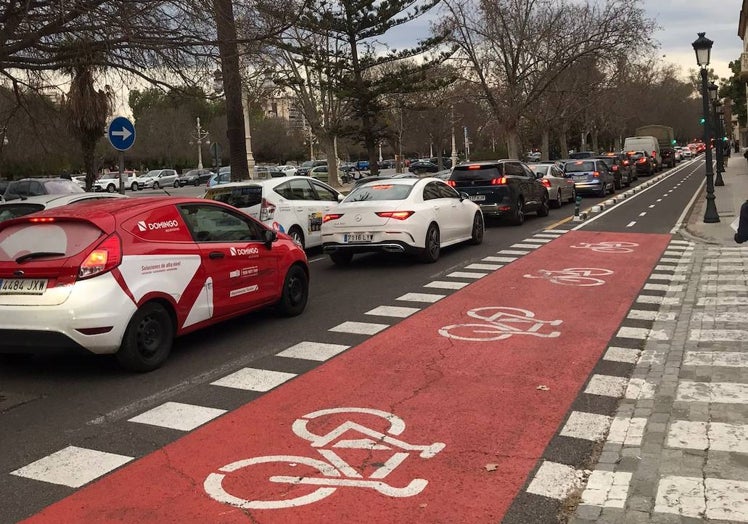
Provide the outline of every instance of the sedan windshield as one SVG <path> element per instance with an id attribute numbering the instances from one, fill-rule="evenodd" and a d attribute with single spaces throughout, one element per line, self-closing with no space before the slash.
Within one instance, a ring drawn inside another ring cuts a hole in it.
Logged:
<path id="1" fill-rule="evenodd" d="M 595 166 L 594 162 L 586 161 L 579 161 L 575 162 L 567 162 L 564 168 L 566 173 L 581 172 L 586 172 L 595 171 Z"/>
<path id="2" fill-rule="evenodd" d="M 405 200 L 411 192 L 413 187 L 411 184 L 366 184 L 353 189 L 343 202 L 372 201 L 395 200 Z"/>

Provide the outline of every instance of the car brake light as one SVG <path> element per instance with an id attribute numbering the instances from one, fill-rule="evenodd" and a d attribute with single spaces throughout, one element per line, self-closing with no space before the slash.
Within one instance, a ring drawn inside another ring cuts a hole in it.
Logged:
<path id="1" fill-rule="evenodd" d="M 651 156 L 654 158 L 656 158 L 656 151 L 653 150 Z"/>
<path id="2" fill-rule="evenodd" d="M 624 166 L 628 166 L 629 164 L 629 160 L 624 160 L 623 163 Z"/>
<path id="3" fill-rule="evenodd" d="M 551 185 L 550 180 L 543 178 L 541 181 L 542 184 L 547 188 L 551 188 Z"/>
<path id="4" fill-rule="evenodd" d="M 80 266 L 78 274 L 79 279 L 83 279 L 98 275 L 111 270 L 119 265 L 122 259 L 122 249 L 120 237 L 115 232 L 102 241 L 88 256 Z"/>
<path id="5" fill-rule="evenodd" d="M 55 221 L 55 218 L 49 217 L 34 217 L 36 218 L 31 218 L 28 220 L 32 223 L 50 223 Z"/>
<path id="6" fill-rule="evenodd" d="M 336 220 L 342 217 L 344 215 L 342 214 L 325 214 L 323 217 L 323 223 L 325 223 L 329 221 Z"/>
<path id="7" fill-rule="evenodd" d="M 618 171 L 619 168 L 618 165 L 613 165 L 612 168 L 613 171 Z"/>
<path id="8" fill-rule="evenodd" d="M 259 218 L 260 216 L 260 221 L 266 221 L 272 219 L 274 215 L 274 212 L 276 207 L 264 198 L 262 198 L 261 203 L 260 213 Z"/>
<path id="9" fill-rule="evenodd" d="M 452 180 L 448 180 L 447 183 L 450 187 L 456 187 L 456 182 Z"/>
<path id="10" fill-rule="evenodd" d="M 600 172 L 596 171 L 594 172 L 593 173 L 593 177 L 598 178 L 599 178 L 599 173 Z"/>
<path id="11" fill-rule="evenodd" d="M 493 178 L 491 181 L 491 185 L 506 185 L 507 181 L 506 177 L 500 177 L 498 178 Z"/>
<path id="12" fill-rule="evenodd" d="M 481 165 L 469 165 L 468 168 L 470 170 L 480 169 L 481 167 Z"/>
<path id="13" fill-rule="evenodd" d="M 404 220 L 408 218 L 415 213 L 412 211 L 385 211 L 383 212 L 376 212 L 375 214 L 380 217 L 385 218 L 391 218 L 399 220 Z"/>

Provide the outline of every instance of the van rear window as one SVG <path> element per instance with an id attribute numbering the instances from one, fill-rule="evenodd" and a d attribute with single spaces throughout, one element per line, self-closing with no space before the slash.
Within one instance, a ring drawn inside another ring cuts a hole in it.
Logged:
<path id="1" fill-rule="evenodd" d="M 45 252 L 64 253 L 63 256 L 46 258 L 65 258 L 76 255 L 86 249 L 102 235 L 102 231 L 89 222 L 82 222 L 60 221 L 58 222 L 41 223 L 27 222 L 15 224 L 0 230 L 0 261 L 4 262 L 14 260 L 23 255 L 29 253 Z"/>

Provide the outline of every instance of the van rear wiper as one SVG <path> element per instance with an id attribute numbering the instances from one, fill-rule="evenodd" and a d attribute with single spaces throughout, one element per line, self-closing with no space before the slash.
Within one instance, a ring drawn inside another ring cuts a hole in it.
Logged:
<path id="1" fill-rule="evenodd" d="M 16 263 L 21 263 L 31 259 L 38 258 L 56 256 L 64 256 L 66 253 L 58 252 L 33 252 L 22 255 L 15 260 Z"/>

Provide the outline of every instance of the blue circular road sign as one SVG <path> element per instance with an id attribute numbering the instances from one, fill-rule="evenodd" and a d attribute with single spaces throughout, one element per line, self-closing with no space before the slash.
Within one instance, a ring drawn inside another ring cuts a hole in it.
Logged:
<path id="1" fill-rule="evenodd" d="M 128 150 L 134 144 L 135 138 L 135 128 L 133 123 L 128 118 L 119 116 L 110 121 L 107 131 L 107 136 L 109 141 L 114 148 L 120 151 Z"/>

